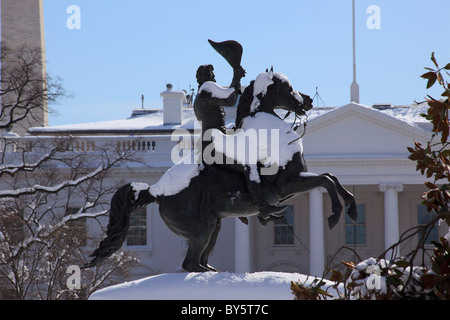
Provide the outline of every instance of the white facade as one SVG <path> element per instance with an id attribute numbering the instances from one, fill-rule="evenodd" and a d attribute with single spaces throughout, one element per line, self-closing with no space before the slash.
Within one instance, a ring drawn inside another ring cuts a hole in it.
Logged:
<path id="1" fill-rule="evenodd" d="M 356 260 L 353 253 L 348 250 L 342 250 L 331 260 L 337 251 L 343 246 L 351 247 L 362 259 L 380 255 L 384 250 L 397 241 L 402 232 L 418 223 L 418 207 L 421 201 L 420 196 L 425 189 L 423 185 L 424 178 L 415 169 L 415 163 L 408 159 L 407 146 L 412 146 L 415 141 L 423 143 L 432 137 L 427 125 L 418 115 L 425 110 L 426 106 L 389 107 L 383 110 L 352 103 L 338 108 L 319 108 L 312 110 L 304 139 L 304 151 L 309 171 L 317 174 L 328 172 L 336 176 L 347 189 L 354 194 L 362 212 L 358 225 L 348 224 L 344 213 L 335 229 L 329 231 L 326 218 L 332 212 L 328 194 L 319 188 L 299 195 L 289 201 L 288 219 L 280 224 L 271 223 L 264 227 L 259 224 L 256 218 L 252 217 L 248 226 L 236 219 L 229 218 L 224 220 L 217 244 L 211 256 L 210 264 L 221 270 L 230 272 L 279 271 L 292 271 L 321 276 L 327 264 L 335 265 L 342 260 Z M 119 172 L 125 182 L 138 181 L 153 185 L 171 165 L 171 152 L 181 147 L 191 146 L 190 139 L 171 139 L 171 132 L 175 129 L 185 129 L 195 133 L 195 117 L 192 109 L 181 109 L 182 104 L 178 104 L 183 118 L 180 124 L 164 124 L 164 110 L 136 110 L 135 115 L 127 119 L 107 122 L 31 129 L 33 135 L 45 136 L 73 134 L 88 145 L 103 139 L 114 141 L 125 148 L 137 148 L 146 161 L 146 166 L 139 166 Z M 141 267 L 134 269 L 134 278 L 161 273 L 181 271 L 181 265 L 187 250 L 186 241 L 176 236 L 165 226 L 158 213 L 158 205 L 152 204 L 146 210 L 145 243 L 138 245 L 124 245 L 124 249 L 138 253 L 141 259 Z M 227 121 L 230 126 L 233 121 L 235 109 L 229 108 Z M 407 251 L 415 244 L 410 240 L 400 251 Z"/>

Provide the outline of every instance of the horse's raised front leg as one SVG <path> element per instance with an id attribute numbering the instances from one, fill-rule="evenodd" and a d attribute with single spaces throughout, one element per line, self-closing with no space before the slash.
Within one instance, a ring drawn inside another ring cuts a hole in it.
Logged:
<path id="1" fill-rule="evenodd" d="M 337 190 L 339 194 L 344 200 L 346 206 L 348 206 L 347 214 L 349 215 L 352 220 L 356 222 L 357 216 L 358 216 L 358 212 L 356 203 L 354 195 L 344 188 L 340 183 L 336 177 L 329 173 L 325 173 L 324 175 L 325 175 L 332 179 L 334 182 L 336 186 Z"/>
<path id="2" fill-rule="evenodd" d="M 315 188 L 322 187 L 326 189 L 328 193 L 331 200 L 332 208 L 332 214 L 327 218 L 329 227 L 331 230 L 335 227 L 339 220 L 343 207 L 339 199 L 338 194 L 337 188 L 335 182 L 329 176 L 325 175 L 319 175 L 311 173 L 300 173 L 299 177 L 291 178 L 282 188 L 286 194 L 293 193 L 306 192 L 310 190 Z"/>

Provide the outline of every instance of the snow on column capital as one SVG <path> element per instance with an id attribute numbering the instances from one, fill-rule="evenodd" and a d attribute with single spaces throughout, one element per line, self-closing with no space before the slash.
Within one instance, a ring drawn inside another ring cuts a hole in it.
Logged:
<path id="1" fill-rule="evenodd" d="M 386 192 L 389 190 L 391 190 L 397 192 L 402 192 L 403 190 L 403 184 L 397 183 L 388 183 L 386 184 L 380 184 L 379 186 L 379 190 L 382 192 Z"/>

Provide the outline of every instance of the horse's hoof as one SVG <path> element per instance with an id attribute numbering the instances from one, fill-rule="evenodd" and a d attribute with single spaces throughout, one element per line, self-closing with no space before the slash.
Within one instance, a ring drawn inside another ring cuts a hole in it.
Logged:
<path id="1" fill-rule="evenodd" d="M 264 218 L 260 215 L 258 215 L 258 219 L 261 225 L 266 226 L 268 222 L 271 222 L 280 220 L 284 218 L 286 216 L 284 215 L 272 215 L 268 216 L 270 217 Z"/>
<path id="2" fill-rule="evenodd" d="M 201 265 L 192 265 L 190 266 L 183 266 L 183 269 L 188 272 L 199 273 L 214 271 Z"/>
<path id="3" fill-rule="evenodd" d="M 240 219 L 241 221 L 242 222 L 247 225 L 248 225 L 249 221 L 248 223 L 248 218 L 246 217 L 239 217 L 239 221 Z"/>
<path id="4" fill-rule="evenodd" d="M 332 230 L 337 224 L 339 220 L 339 217 L 335 214 L 332 215 L 327 218 L 328 222 L 329 229 Z"/>
<path id="5" fill-rule="evenodd" d="M 278 220 L 282 219 L 287 215 L 283 214 L 281 214 L 276 215 L 270 215 L 270 217 L 268 217 L 275 221 Z"/>
<path id="6" fill-rule="evenodd" d="M 208 264 L 206 267 L 208 269 L 213 272 L 221 272 L 221 271 L 213 267 Z"/>

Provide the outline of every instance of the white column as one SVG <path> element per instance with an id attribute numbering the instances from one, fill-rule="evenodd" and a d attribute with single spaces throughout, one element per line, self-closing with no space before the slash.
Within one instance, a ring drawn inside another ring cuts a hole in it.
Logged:
<path id="1" fill-rule="evenodd" d="M 250 226 L 243 223 L 240 219 L 236 218 L 235 221 L 235 273 L 243 273 L 250 272 L 250 261 L 251 257 L 250 244 Z"/>
<path id="2" fill-rule="evenodd" d="M 385 249 L 387 249 L 392 245 L 398 241 L 400 236 L 399 231 L 399 220 L 398 197 L 398 193 L 403 191 L 403 184 L 379 184 L 380 191 L 384 192 L 384 221 L 385 243 Z M 399 248 L 397 248 L 396 256 L 400 256 Z"/>
<path id="3" fill-rule="evenodd" d="M 310 231 L 310 274 L 314 276 L 322 276 L 323 274 L 325 263 L 325 255 L 323 210 L 323 203 L 322 188 L 317 188 L 310 191 Z"/>

